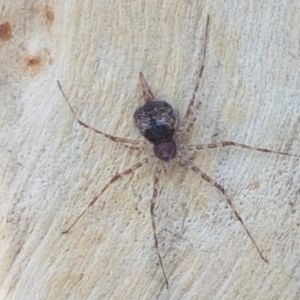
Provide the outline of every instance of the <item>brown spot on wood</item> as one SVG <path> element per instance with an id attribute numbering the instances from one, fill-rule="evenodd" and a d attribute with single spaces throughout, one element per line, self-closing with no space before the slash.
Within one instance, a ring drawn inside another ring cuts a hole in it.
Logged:
<path id="1" fill-rule="evenodd" d="M 35 67 L 35 66 L 40 64 L 41 60 L 39 56 L 37 56 L 35 57 L 27 58 L 27 61 L 26 62 L 27 66 L 31 67 Z"/>
<path id="2" fill-rule="evenodd" d="M 24 68 L 27 74 L 33 76 L 37 75 L 38 74 L 43 70 L 43 66 L 45 65 L 45 59 L 43 55 L 38 53 L 34 53 L 36 54 L 27 54 L 24 58 Z"/>
<path id="3" fill-rule="evenodd" d="M 205 214 L 201 216 L 201 219 L 205 221 L 205 220 L 209 219 L 210 215 L 209 217 L 209 214 Z"/>
<path id="4" fill-rule="evenodd" d="M 47 5 L 45 7 L 45 12 L 46 22 L 48 25 L 52 25 L 54 21 L 55 17 L 54 18 L 54 13 L 52 9 L 52 8 Z"/>
<path id="5" fill-rule="evenodd" d="M 254 181 L 254 182 L 248 184 L 247 187 L 249 190 L 255 190 L 259 188 L 260 186 L 259 182 L 258 181 Z"/>
<path id="6" fill-rule="evenodd" d="M 12 35 L 12 30 L 11 26 L 9 22 L 4 22 L 6 23 L 0 24 L 0 39 L 4 41 L 10 40 Z"/>

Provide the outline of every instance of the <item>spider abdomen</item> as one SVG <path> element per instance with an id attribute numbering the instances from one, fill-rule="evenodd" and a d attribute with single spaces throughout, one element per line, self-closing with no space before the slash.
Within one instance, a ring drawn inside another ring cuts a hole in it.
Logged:
<path id="1" fill-rule="evenodd" d="M 157 100 L 159 101 L 149 101 L 135 111 L 134 116 L 135 123 L 141 134 L 148 140 L 152 143 L 156 145 L 163 143 L 170 142 L 174 135 L 177 123 L 177 115 L 170 104 L 166 103 L 168 102 Z"/>

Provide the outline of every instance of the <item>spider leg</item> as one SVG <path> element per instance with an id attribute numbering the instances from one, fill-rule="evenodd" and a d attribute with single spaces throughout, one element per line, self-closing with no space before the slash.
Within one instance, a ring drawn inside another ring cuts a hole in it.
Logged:
<path id="1" fill-rule="evenodd" d="M 241 223 L 244 229 L 251 240 L 253 244 L 257 250 L 260 256 L 264 261 L 268 263 L 268 262 L 263 256 L 261 251 L 257 245 L 254 239 L 247 228 L 240 215 L 237 211 L 228 195 L 226 193 L 225 189 L 218 183 L 206 174 L 190 160 L 180 153 L 178 153 L 178 157 L 181 161 L 185 163 L 185 165 L 198 174 L 206 181 L 211 185 L 217 188 L 223 195 L 225 199 L 234 213 L 239 222 Z"/>
<path id="2" fill-rule="evenodd" d="M 283 155 L 296 157 L 300 157 L 300 155 L 291 154 L 284 152 L 272 150 L 264 148 L 255 147 L 239 143 L 232 141 L 222 141 L 224 142 L 210 143 L 212 144 L 194 145 L 185 145 L 181 144 L 179 147 L 184 150 L 194 150 L 209 149 L 222 147 L 231 146 L 238 147 L 246 149 L 258 151 L 268 153 L 278 154 Z"/>
<path id="3" fill-rule="evenodd" d="M 64 234 L 68 233 L 81 218 L 91 206 L 93 206 L 100 197 L 111 184 L 117 180 L 122 178 L 129 174 L 134 172 L 136 170 L 141 167 L 146 163 L 148 163 L 149 158 L 145 158 L 140 161 L 129 168 L 119 173 L 112 177 L 109 181 L 102 189 L 99 194 L 94 197 L 93 199 L 88 205 L 82 212 L 81 214 L 77 216 L 77 217 L 69 227 L 68 229 L 62 232 L 62 234 Z"/>
<path id="4" fill-rule="evenodd" d="M 189 132 L 194 123 L 196 119 L 196 116 L 193 116 L 193 112 L 196 110 L 197 112 L 199 105 L 200 107 L 201 102 L 197 102 L 196 107 L 196 109 L 194 109 L 195 102 L 195 98 L 199 88 L 200 83 L 203 73 L 205 64 L 206 52 L 208 37 L 208 32 L 210 20 L 210 16 L 208 14 L 207 19 L 205 35 L 205 40 L 204 45 L 203 56 L 199 71 L 198 76 L 197 82 L 193 92 L 192 98 L 190 101 L 185 114 L 181 122 L 179 129 L 179 133 L 184 132 L 182 131 Z"/>
<path id="5" fill-rule="evenodd" d="M 156 97 L 155 97 L 150 88 L 147 82 L 144 77 L 144 76 L 142 72 L 139 72 L 140 81 L 143 92 L 143 94 L 145 102 L 152 101 L 157 101 Z"/>
<path id="6" fill-rule="evenodd" d="M 123 146 L 136 150 L 143 150 L 143 145 L 145 144 L 141 141 L 126 139 L 107 134 L 107 133 L 101 131 L 80 120 L 67 98 L 61 86 L 59 81 L 57 80 L 58 85 L 61 92 L 71 111 L 74 117 L 80 125 L 93 131 L 104 136 L 112 141 L 121 143 Z"/>
<path id="7" fill-rule="evenodd" d="M 159 175 L 161 172 L 161 171 L 160 167 L 156 166 L 154 174 L 154 178 L 153 193 L 151 200 L 150 209 L 151 221 L 152 225 L 153 233 L 154 238 L 155 246 L 159 260 L 159 261 L 163 274 L 167 287 L 168 289 L 169 285 L 168 280 L 166 276 L 162 260 L 159 250 L 158 238 L 157 237 L 155 219 L 155 210 L 156 202 L 158 194 Z"/>

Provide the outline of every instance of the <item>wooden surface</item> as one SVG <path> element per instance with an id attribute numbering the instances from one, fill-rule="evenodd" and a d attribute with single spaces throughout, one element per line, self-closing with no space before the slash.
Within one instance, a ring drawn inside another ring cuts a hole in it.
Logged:
<path id="1" fill-rule="evenodd" d="M 0 94 L 0 144 L 1 246 L 0 299 L 300 299 L 300 194 L 300 159 L 237 149 L 214 149 L 193 155 L 195 162 L 226 189 L 269 263 L 262 261 L 240 224 L 232 214 L 221 194 L 190 171 L 180 165 L 172 164 L 160 180 L 160 194 L 156 217 L 161 253 L 170 285 L 167 291 L 154 246 L 149 209 L 153 171 L 150 165 L 111 186 L 67 236 L 61 234 L 114 174 L 125 169 L 147 155 L 129 150 L 79 126 L 73 118 L 56 84 L 58 78 L 68 98 L 83 120 L 108 133 L 127 138 L 142 139 L 133 124 L 133 112 L 143 101 L 137 73 L 142 71 L 157 97 L 169 101 L 183 116 L 196 84 L 203 44 L 203 37 L 207 15 L 211 14 L 211 22 L 206 67 L 197 100 L 202 102 L 191 140 L 195 143 L 229 140 L 300 154 L 299 126 L 300 100 L 299 32 L 300 6 L 293 1 L 255 1 L 245 4 L 229 1 L 151 1 L 25 1 L 14 2 L 2 0 L 0 32 L 1 69 Z"/>

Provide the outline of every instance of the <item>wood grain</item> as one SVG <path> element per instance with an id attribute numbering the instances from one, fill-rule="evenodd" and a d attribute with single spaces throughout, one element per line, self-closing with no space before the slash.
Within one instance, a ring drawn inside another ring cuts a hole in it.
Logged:
<path id="1" fill-rule="evenodd" d="M 115 174 L 129 167 L 148 154 L 126 149 L 78 125 L 62 97 L 56 83 L 59 79 L 70 102 L 84 121 L 110 134 L 132 139 L 142 139 L 133 124 L 133 113 L 143 100 L 138 75 L 142 70 L 155 95 L 169 102 L 183 115 L 193 92 L 200 63 L 207 14 L 211 16 L 207 61 L 197 99 L 202 102 L 191 140 L 198 144 L 230 140 L 266 148 L 300 154 L 299 127 L 300 99 L 299 47 L 300 43 L 299 27 L 300 7 L 293 1 L 264 2 L 196 1 L 19 1 L 14 3 L 4 0 L 0 20 L 1 79 L 0 84 L 0 176 L 1 248 L 0 299 L 300 299 L 300 236 L 299 229 L 300 207 L 299 195 L 300 159 L 240 149 L 213 149 L 193 154 L 195 163 L 224 186 L 269 263 L 262 261 L 240 224 L 231 213 L 220 193 L 183 166 L 172 164 L 161 178 L 156 221 L 162 257 L 170 285 L 167 291 L 154 246 L 149 208 L 153 182 L 153 170 L 149 164 L 110 187 L 99 201 L 66 236 L 61 233 Z"/>

